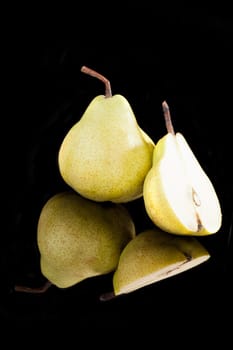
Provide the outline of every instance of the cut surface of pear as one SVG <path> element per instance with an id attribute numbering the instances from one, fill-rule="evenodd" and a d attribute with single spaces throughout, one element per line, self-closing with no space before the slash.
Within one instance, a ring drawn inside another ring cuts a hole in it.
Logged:
<path id="1" fill-rule="evenodd" d="M 129 202 L 142 196 L 144 179 L 152 164 L 152 160 L 154 145 L 153 140 L 139 127 L 133 111 L 127 99 L 121 95 L 117 94 L 112 96 L 98 95 L 90 103 L 79 121 L 73 125 L 64 138 L 59 150 L 58 159 L 59 168 L 61 175 L 67 184 L 83 196 L 95 201 Z"/>
<path id="2" fill-rule="evenodd" d="M 165 231 L 176 234 L 207 235 L 218 232 L 222 223 L 222 214 L 219 200 L 214 187 L 212 183 L 198 161 L 184 137 L 181 133 L 173 134 L 169 132 L 155 144 L 152 167 L 148 173 L 144 182 L 143 195 L 146 210 L 149 216 L 156 225 Z"/>
<path id="3" fill-rule="evenodd" d="M 102 204 L 94 202 L 82 197 L 73 191 L 66 191 L 55 195 L 46 202 L 41 211 L 38 222 L 37 234 L 37 238 L 40 255 L 41 272 L 50 282 L 60 288 L 64 288 L 69 287 L 89 277 L 95 276 L 108 273 L 112 271 L 116 268 L 120 254 L 125 245 L 135 236 L 135 227 L 130 215 L 126 208 L 119 204 L 109 203 Z"/>
<path id="4" fill-rule="evenodd" d="M 115 296 L 132 292 L 143 287 L 173 276 L 179 274 L 203 263 L 209 259 L 210 255 L 206 248 L 194 237 L 173 235 L 156 228 L 146 230 L 136 235 L 136 237 L 127 244 L 120 255 L 118 266 L 113 276 L 113 287 Z"/>

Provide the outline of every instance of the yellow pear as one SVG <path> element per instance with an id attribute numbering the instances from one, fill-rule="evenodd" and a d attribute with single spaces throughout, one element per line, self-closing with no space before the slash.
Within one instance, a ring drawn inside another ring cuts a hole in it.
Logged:
<path id="1" fill-rule="evenodd" d="M 52 197 L 46 202 L 41 211 L 38 222 L 37 237 L 40 254 L 40 264 L 42 274 L 53 284 L 60 288 L 64 288 L 69 287 L 89 277 L 95 276 L 108 273 L 112 271 L 116 268 L 120 254 L 125 245 L 135 236 L 135 226 L 128 211 L 121 204 L 109 203 L 100 203 L 94 202 L 82 197 L 74 191 L 66 191 L 57 194 Z"/>
<path id="2" fill-rule="evenodd" d="M 210 258 L 210 254 L 202 244 L 198 241 L 196 237 L 173 235 L 163 231 L 156 227 L 155 228 L 146 230 L 136 235 L 136 237 L 127 244 L 120 255 L 118 266 L 113 275 L 113 296 L 132 292 L 138 289 L 178 274 L 190 269 L 204 262 Z"/>
<path id="3" fill-rule="evenodd" d="M 176 234 L 187 234 L 200 236 L 216 233 L 220 229 L 222 222 L 222 214 L 219 200 L 214 187 L 212 183 L 198 161 L 184 137 L 181 133 L 175 133 L 172 124 L 168 105 L 164 101 L 163 108 L 168 133 L 159 140 L 155 146 L 153 156 L 153 164 L 145 179 L 143 191 L 143 195 L 146 211 L 153 222 L 159 227 L 165 231 Z"/>
<path id="4" fill-rule="evenodd" d="M 79 121 L 73 125 L 64 138 L 59 150 L 58 159 L 59 170 L 65 182 L 77 192 L 83 196 L 95 201 L 129 202 L 137 198 L 142 197 L 144 179 L 152 164 L 152 160 L 154 145 L 153 140 L 139 127 L 133 111 L 129 103 L 125 97 L 118 94 L 112 95 L 109 81 L 105 77 L 83 65 L 81 71 L 97 78 L 104 82 L 106 87 L 105 95 L 96 96 L 90 103 Z"/>

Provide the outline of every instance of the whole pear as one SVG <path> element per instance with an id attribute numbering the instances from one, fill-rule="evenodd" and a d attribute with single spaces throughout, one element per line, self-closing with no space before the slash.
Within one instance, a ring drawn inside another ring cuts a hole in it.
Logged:
<path id="1" fill-rule="evenodd" d="M 152 228 L 139 233 L 136 237 L 127 244 L 120 255 L 118 266 L 113 275 L 113 280 L 114 296 L 132 292 L 138 289 L 159 281 L 173 276 L 188 270 L 197 266 L 209 259 L 210 255 L 206 248 L 194 237 L 173 235 L 163 231 L 156 227 Z"/>
<path id="2" fill-rule="evenodd" d="M 128 211 L 121 204 L 109 203 L 100 203 L 94 202 L 83 197 L 73 191 L 66 191 L 57 194 L 52 197 L 46 202 L 41 211 L 38 222 L 37 233 L 37 238 L 40 255 L 40 264 L 42 274 L 53 284 L 60 288 L 64 288 L 69 287 L 89 277 L 108 273 L 114 270 L 117 266 L 120 254 L 125 245 L 135 236 L 135 226 Z"/>
<path id="3" fill-rule="evenodd" d="M 58 158 L 59 170 L 65 182 L 77 192 L 83 196 L 92 200 L 97 201 L 128 202 L 140 197 L 142 197 L 144 179 L 152 164 L 152 158 L 154 146 L 153 140 L 139 127 L 133 111 L 129 103 L 125 97 L 118 94 L 112 95 L 109 81 L 104 77 L 96 72 L 84 66 L 82 69 L 83 72 L 98 78 L 104 82 L 106 86 L 106 91 L 105 95 L 96 96 L 90 103 L 79 121 L 73 125 L 64 138 L 59 150 Z"/>
<path id="4" fill-rule="evenodd" d="M 198 161 L 184 137 L 181 133 L 175 133 L 171 121 L 168 104 L 164 101 L 163 108 L 168 133 L 160 139 L 156 144 L 154 149 L 152 166 L 145 179 L 143 191 L 143 196 L 146 210 L 153 223 L 165 231 L 176 234 L 193 235 L 199 236 L 208 235 L 218 232 L 222 223 L 222 216 L 220 203 L 212 182 Z"/>

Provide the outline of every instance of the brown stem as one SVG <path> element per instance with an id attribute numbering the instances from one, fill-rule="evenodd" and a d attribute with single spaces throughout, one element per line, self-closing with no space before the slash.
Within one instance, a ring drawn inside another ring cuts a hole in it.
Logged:
<path id="1" fill-rule="evenodd" d="M 17 292 L 21 292 L 37 294 L 45 293 L 52 285 L 53 284 L 49 281 L 46 281 L 44 285 L 40 287 L 32 287 L 17 285 L 14 288 L 15 291 Z"/>
<path id="2" fill-rule="evenodd" d="M 112 94 L 110 82 L 108 79 L 99 73 L 85 66 L 82 66 L 81 68 L 81 72 L 85 73 L 100 80 L 101 81 L 105 84 L 105 98 L 112 97 Z"/>
<path id="3" fill-rule="evenodd" d="M 100 301 L 107 301 L 112 299 L 116 297 L 116 296 L 113 291 L 104 293 L 99 297 Z"/>
<path id="4" fill-rule="evenodd" d="M 171 119 L 170 110 L 168 105 L 166 101 L 163 101 L 162 106 L 164 116 L 165 120 L 166 128 L 167 128 L 167 132 L 172 134 L 175 135 L 175 133 L 172 123 Z"/>

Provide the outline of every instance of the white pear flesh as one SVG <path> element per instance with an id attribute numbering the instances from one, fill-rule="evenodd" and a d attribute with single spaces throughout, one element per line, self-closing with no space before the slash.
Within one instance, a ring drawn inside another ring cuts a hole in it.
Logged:
<path id="1" fill-rule="evenodd" d="M 153 141 L 139 126 L 131 107 L 126 99 L 120 95 L 116 95 L 106 98 L 103 94 L 94 98 L 89 105 L 81 118 L 68 132 L 61 145 L 58 156 L 58 161 L 60 173 L 67 184 L 83 196 L 95 201 L 110 201 L 118 203 L 128 202 L 143 196 L 143 185 L 145 177 L 152 165 L 153 150 L 155 145 Z"/>
<path id="2" fill-rule="evenodd" d="M 129 293 L 146 286 L 181 273 L 201 264 L 208 260 L 210 255 L 206 248 L 198 241 L 196 237 L 172 235 L 156 228 L 143 231 L 135 236 L 136 237 L 127 244 L 120 255 L 118 266 L 113 276 L 113 284 L 114 294 L 117 295 Z"/>
<path id="3" fill-rule="evenodd" d="M 143 196 L 146 210 L 149 216 L 156 225 L 166 232 L 177 234 L 206 235 L 218 232 L 222 223 L 222 217 L 220 203 L 214 187 L 209 178 L 199 163 L 187 142 L 181 133 L 174 134 L 169 133 L 159 140 L 154 149 L 153 164 L 145 179 L 143 192 Z"/>
<path id="4" fill-rule="evenodd" d="M 93 202 L 71 191 L 67 191 L 55 195 L 46 202 L 41 211 L 38 222 L 37 233 L 37 238 L 40 255 L 40 264 L 42 274 L 53 284 L 60 288 L 66 288 L 78 283 L 87 278 L 108 273 L 114 270 L 117 266 L 120 254 L 125 245 L 135 236 L 135 226 L 128 211 L 122 205 L 113 203 L 105 204 Z"/>

